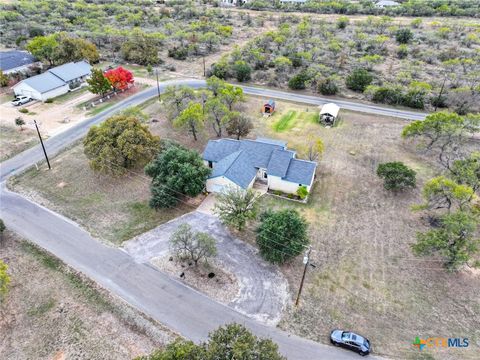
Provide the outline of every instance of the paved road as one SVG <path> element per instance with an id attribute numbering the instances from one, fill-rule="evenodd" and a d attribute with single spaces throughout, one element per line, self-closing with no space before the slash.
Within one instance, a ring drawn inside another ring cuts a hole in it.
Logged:
<path id="1" fill-rule="evenodd" d="M 205 338 L 209 332 L 220 325 L 234 321 L 244 324 L 258 335 L 272 338 L 279 345 L 281 350 L 290 360 L 343 359 L 356 359 L 357 355 L 297 337 L 247 318 L 234 310 L 218 303 L 144 264 L 138 264 L 126 253 L 119 249 L 106 246 L 97 241 L 73 222 L 16 194 L 8 192 L 2 184 L 0 188 L 0 216 L 9 228 L 54 254 L 77 270 L 82 272 L 110 291 L 145 313 L 186 337 L 197 341 Z M 150 88 L 122 101 L 101 113 L 59 134 L 48 139 L 45 143 L 48 153 L 52 156 L 84 136 L 89 128 L 122 109 L 139 104 L 156 95 L 156 88 Z M 0 183 L 4 184 L 5 180 L 10 176 L 18 173 L 36 162 L 43 160 L 43 155 L 40 147 L 36 146 L 0 164 Z M 244 86 L 245 93 L 313 104 L 321 104 L 330 100 L 310 96 Z M 336 101 L 343 108 L 411 119 L 423 118 L 423 115 L 350 102 Z M 179 84 L 188 85 L 196 88 L 204 86 L 204 80 L 175 80 L 161 84 L 161 90 L 171 84 Z"/>
<path id="2" fill-rule="evenodd" d="M 256 248 L 234 237 L 216 216 L 197 211 L 193 211 L 159 226 L 126 242 L 121 246 L 139 263 L 147 263 L 160 256 L 168 256 L 169 246 L 169 240 L 172 234 L 181 224 L 186 223 L 190 225 L 194 231 L 206 232 L 216 239 L 218 253 L 215 259 L 224 268 L 236 276 L 239 286 L 239 292 L 235 298 L 228 306 L 252 318 L 271 325 L 276 325 L 281 319 L 282 313 L 289 299 L 288 282 L 278 268 L 267 262 L 260 257 Z"/>
<path id="3" fill-rule="evenodd" d="M 52 253 L 108 290 L 122 298 L 130 304 L 180 334 L 195 341 L 204 340 L 209 332 L 221 325 L 232 322 L 242 323 L 259 336 L 272 338 L 279 345 L 281 352 L 287 356 L 289 360 L 343 359 L 358 359 L 358 355 L 343 350 L 306 340 L 289 334 L 251 319 L 226 306 L 220 304 L 147 265 L 135 262 L 133 258 L 122 250 L 104 245 L 94 239 L 77 225 L 71 221 L 18 195 L 2 188 L 1 193 L 0 216 L 6 223 L 7 227 Z"/>
<path id="4" fill-rule="evenodd" d="M 134 95 L 118 103 L 99 114 L 74 126 L 63 132 L 48 139 L 45 143 L 47 152 L 51 157 L 73 142 L 82 138 L 91 126 L 104 120 L 113 114 L 121 110 L 131 106 L 137 105 L 157 95 L 157 87 L 152 87 Z M 34 163 L 43 160 L 43 154 L 39 144 L 0 164 L 0 182 L 5 180 L 9 176 L 19 172 Z M 334 100 L 340 107 L 345 109 L 387 116 L 397 117 L 412 120 L 423 120 L 427 114 L 408 111 L 342 100 Z M 320 105 L 332 101 L 331 99 L 255 87 L 241 85 L 246 94 L 257 95 L 266 98 L 273 98 L 304 103 L 314 105 Z M 187 85 L 195 88 L 199 88 L 205 86 L 205 80 L 185 79 L 187 80 L 173 80 L 160 83 L 161 92 L 169 85 Z"/>

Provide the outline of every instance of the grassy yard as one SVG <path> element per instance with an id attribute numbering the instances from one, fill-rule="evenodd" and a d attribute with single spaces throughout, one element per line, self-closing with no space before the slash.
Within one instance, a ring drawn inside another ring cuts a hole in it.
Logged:
<path id="1" fill-rule="evenodd" d="M 122 302 L 114 299 L 93 284 L 62 264 L 58 259 L 41 250 L 8 231 L 1 246 L 0 258 L 8 264 L 11 277 L 10 291 L 4 302 L 0 304 L 0 353 L 4 359 L 117 359 L 131 359 L 136 356 L 149 353 L 155 348 L 162 346 L 172 339 L 172 333 L 146 320 Z"/>
<path id="2" fill-rule="evenodd" d="M 186 204 L 174 209 L 158 211 L 153 210 L 147 205 L 150 195 L 148 179 L 142 177 L 141 171 L 138 175 L 129 175 L 117 178 L 95 174 L 89 167 L 87 159 L 83 153 L 83 144 L 78 144 L 51 160 L 53 170 L 49 171 L 44 164 L 38 171 L 34 168 L 29 170 L 19 178 L 12 181 L 15 190 L 25 193 L 49 207 L 58 211 L 82 225 L 95 236 L 113 243 L 118 244 L 182 214 L 192 210 Z"/>
<path id="3" fill-rule="evenodd" d="M 68 93 L 61 95 L 52 99 L 54 103 L 57 103 L 62 104 L 81 96 L 82 95 L 88 92 L 88 86 L 84 86 L 80 88 L 80 89 L 68 92 Z"/>
<path id="4" fill-rule="evenodd" d="M 8 126 L 0 126 L 0 161 L 3 161 L 33 146 L 38 143 L 38 139 L 36 134 L 33 130 L 29 129 L 25 129 L 21 132 L 19 128 L 15 128 Z"/>

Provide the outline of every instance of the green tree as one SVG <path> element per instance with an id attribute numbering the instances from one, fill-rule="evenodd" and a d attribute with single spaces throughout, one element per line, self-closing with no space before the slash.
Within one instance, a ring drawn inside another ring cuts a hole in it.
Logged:
<path id="1" fill-rule="evenodd" d="M 480 152 L 476 151 L 478 152 L 473 152 L 470 156 L 465 159 L 453 161 L 453 165 L 451 170 L 453 179 L 458 183 L 467 185 L 471 187 L 475 192 L 480 189 Z"/>
<path id="2" fill-rule="evenodd" d="M 110 118 L 99 125 L 92 126 L 89 131 L 83 142 L 85 154 L 90 161 L 90 167 L 94 170 L 105 174 L 120 175 L 124 174 L 130 169 L 137 167 L 143 166 L 152 159 L 159 147 L 159 138 L 151 134 L 147 126 L 143 125 L 137 118 L 131 116 L 119 115 Z"/>
<path id="3" fill-rule="evenodd" d="M 202 345 L 197 345 L 191 341 L 180 339 L 178 339 L 173 342 L 169 344 L 163 349 L 154 351 L 153 353 L 149 355 L 136 358 L 136 360 L 205 360 L 205 350 Z"/>
<path id="4" fill-rule="evenodd" d="M 317 86 L 317 91 L 323 95 L 334 95 L 338 93 L 339 89 L 337 84 L 334 78 L 330 77 L 320 80 Z"/>
<path id="5" fill-rule="evenodd" d="M 22 117 L 18 117 L 16 118 L 15 119 L 15 125 L 19 127 L 21 132 L 22 130 L 23 132 L 23 127 L 25 124 L 25 122 Z"/>
<path id="6" fill-rule="evenodd" d="M 136 28 L 130 38 L 122 44 L 121 51 L 122 56 L 125 60 L 136 64 L 145 65 L 154 65 L 160 62 L 158 55 L 159 48 L 158 47 L 158 40 L 154 36 L 150 36 L 137 28 Z"/>
<path id="7" fill-rule="evenodd" d="M 463 151 L 467 138 L 480 131 L 480 116 L 476 115 L 461 116 L 455 113 L 443 112 L 437 112 L 427 116 L 425 120 L 414 121 L 403 128 L 402 137 L 406 139 L 413 139 L 419 141 L 419 147 L 428 151 L 433 151 L 437 152 L 437 158 L 439 163 L 446 168 L 450 170 L 452 162 L 463 157 Z"/>
<path id="8" fill-rule="evenodd" d="M 8 291 L 8 287 L 10 282 L 10 277 L 7 272 L 8 268 L 8 267 L 1 259 L 0 262 L 0 302 L 4 302 L 3 301 L 7 295 Z"/>
<path id="9" fill-rule="evenodd" d="M 239 60 L 234 63 L 233 68 L 236 78 L 239 82 L 244 82 L 250 80 L 251 76 L 252 69 L 251 68 L 246 62 L 242 60 Z"/>
<path id="10" fill-rule="evenodd" d="M 457 270 L 460 266 L 468 262 L 475 253 L 477 253 L 480 239 L 475 238 L 478 220 L 474 215 L 468 212 L 460 211 L 443 215 L 440 220 L 440 227 L 423 233 L 417 233 L 417 243 L 413 245 L 413 250 L 416 255 L 426 255 L 439 254 L 444 260 L 444 266 L 451 271 Z"/>
<path id="11" fill-rule="evenodd" d="M 5 87 L 7 86 L 9 82 L 9 78 L 8 75 L 4 74 L 2 70 L 0 70 L 0 85 L 1 87 Z"/>
<path id="12" fill-rule="evenodd" d="M 225 83 L 225 84 L 220 90 L 220 99 L 227 107 L 229 111 L 233 111 L 235 105 L 246 100 L 242 88 Z"/>
<path id="13" fill-rule="evenodd" d="M 55 34 L 45 36 L 38 36 L 34 38 L 27 43 L 26 48 L 31 54 L 37 58 L 42 61 L 47 61 L 51 66 L 55 65 L 56 59 L 56 51 L 59 45 L 57 40 Z"/>
<path id="14" fill-rule="evenodd" d="M 413 32 L 408 28 L 401 28 L 397 30 L 395 34 L 396 41 L 401 44 L 406 44 L 410 42 L 413 38 Z"/>
<path id="15" fill-rule="evenodd" d="M 218 138 L 222 136 L 222 130 L 229 118 L 228 116 L 229 112 L 228 108 L 224 104 L 218 97 L 212 97 L 206 101 L 205 106 L 205 110 L 207 111 L 208 117 Z"/>
<path id="16" fill-rule="evenodd" d="M 242 137 L 246 137 L 250 132 L 253 128 L 253 123 L 251 119 L 246 115 L 242 113 L 238 112 L 231 112 L 228 119 L 226 128 L 228 135 L 235 135 L 238 141 Z"/>
<path id="17" fill-rule="evenodd" d="M 181 112 L 188 106 L 190 102 L 196 99 L 196 95 L 193 89 L 189 87 L 183 86 L 168 86 L 165 91 L 162 95 L 162 101 L 167 111 L 167 116 L 171 121 L 178 117 Z"/>
<path id="18" fill-rule="evenodd" d="M 206 180 L 210 173 L 210 169 L 204 165 L 202 158 L 196 151 L 187 149 L 175 143 L 169 144 L 145 167 L 145 173 L 152 178 L 151 190 L 152 196 L 150 202 L 150 206 L 156 209 L 173 207 L 177 204 L 181 195 L 186 195 L 191 197 L 196 196 L 204 190 Z"/>
<path id="19" fill-rule="evenodd" d="M 97 94 L 102 96 L 102 97 L 112 89 L 112 87 L 109 81 L 104 75 L 102 70 L 93 68 L 90 76 L 86 81 L 89 85 L 89 89 L 93 94 Z"/>
<path id="20" fill-rule="evenodd" d="M 388 190 L 398 191 L 399 190 L 403 190 L 407 188 L 412 188 L 416 186 L 416 172 L 405 165 L 401 162 L 387 162 L 379 165 L 377 169 L 377 175 L 384 180 L 384 188 Z"/>
<path id="21" fill-rule="evenodd" d="M 191 132 L 193 136 L 195 141 L 197 141 L 197 135 L 198 131 L 204 127 L 206 117 L 203 111 L 201 104 L 194 102 L 190 102 L 188 106 L 184 109 L 174 121 L 173 124 L 176 127 L 180 127 L 187 128 Z"/>
<path id="22" fill-rule="evenodd" d="M 373 76 L 365 69 L 355 69 L 351 74 L 347 76 L 346 80 L 346 84 L 348 88 L 359 92 L 363 92 L 367 86 L 371 84 L 373 80 Z"/>
<path id="23" fill-rule="evenodd" d="M 301 71 L 301 72 L 295 75 L 288 81 L 288 85 L 290 89 L 305 89 L 306 87 L 306 82 L 311 79 L 310 78 L 307 73 L 306 71 Z"/>
<path id="24" fill-rule="evenodd" d="M 78 37 L 72 37 L 62 31 L 61 33 L 54 34 L 54 35 L 58 45 L 55 49 L 55 57 L 58 63 L 65 63 L 75 61 L 86 60 L 92 64 L 98 62 L 100 57 L 97 49 L 95 45 L 89 41 Z"/>
<path id="25" fill-rule="evenodd" d="M 450 212 L 452 208 L 457 208 L 461 210 L 465 210 L 473 199 L 474 195 L 473 189 L 466 185 L 461 185 L 450 179 L 443 176 L 439 176 L 428 181 L 423 188 L 423 196 L 425 200 L 424 204 L 418 207 L 420 209 L 428 209 L 432 210 L 441 209 L 446 209 Z"/>
<path id="26" fill-rule="evenodd" d="M 233 323 L 222 327 L 209 334 L 209 340 L 205 347 L 206 351 L 206 360 L 218 360 L 222 359 L 237 360 L 287 360 L 279 354 L 277 345 L 269 339 L 262 339 L 255 336 L 242 325 Z"/>
<path id="27" fill-rule="evenodd" d="M 216 195 L 216 202 L 214 208 L 214 212 L 219 216 L 223 223 L 233 226 L 239 231 L 243 231 L 248 220 L 252 220 L 256 218 L 258 207 L 258 195 L 254 190 L 250 189 L 245 190 L 238 187 L 228 187 L 227 190 Z"/>
<path id="28" fill-rule="evenodd" d="M 141 357 L 136 360 L 287 360 L 278 352 L 278 346 L 269 339 L 258 338 L 243 326 L 239 324 L 232 323 L 219 328 L 209 334 L 209 340 L 201 344 L 197 345 L 190 341 L 184 340 L 178 340 L 168 345 L 164 349 L 156 351 L 149 356 Z"/>
<path id="29" fill-rule="evenodd" d="M 185 222 L 179 226 L 171 236 L 169 240 L 169 243 L 171 250 L 178 258 L 192 260 L 197 267 L 199 261 L 203 259 L 207 260 L 208 258 L 216 256 L 217 252 L 215 239 L 206 233 L 200 232 L 193 232 L 191 226 Z"/>
<path id="30" fill-rule="evenodd" d="M 304 218 L 294 209 L 287 209 L 275 212 L 269 211 L 261 215 L 261 223 L 257 231 L 257 243 L 260 249 L 261 255 L 267 260 L 274 263 L 282 263 L 300 254 L 305 248 L 309 241 L 307 233 L 308 224 Z"/>
<path id="31" fill-rule="evenodd" d="M 300 148 L 302 154 L 310 161 L 316 161 L 320 159 L 325 150 L 324 142 L 319 138 L 315 137 L 311 134 L 306 137 L 304 142 Z"/>

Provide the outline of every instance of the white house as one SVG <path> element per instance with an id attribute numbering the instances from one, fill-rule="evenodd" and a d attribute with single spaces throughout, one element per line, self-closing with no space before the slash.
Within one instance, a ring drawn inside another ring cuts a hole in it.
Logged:
<path id="1" fill-rule="evenodd" d="M 53 98 L 66 93 L 70 90 L 69 85 L 51 73 L 46 71 L 45 73 L 25 79 L 12 87 L 16 96 L 23 95 L 38 100 L 45 101 L 50 98 Z"/>
<path id="2" fill-rule="evenodd" d="M 321 122 L 323 122 L 327 125 L 333 125 L 335 122 L 338 116 L 339 110 L 340 110 L 339 106 L 333 103 L 328 103 L 321 106 L 319 106 L 320 110 L 319 117 Z"/>
<path id="3" fill-rule="evenodd" d="M 206 187 L 208 192 L 223 192 L 227 186 L 238 187 L 244 189 L 251 188 L 256 181 L 266 184 L 269 189 L 295 194 L 300 186 L 305 186 L 309 192 L 314 180 L 317 163 L 310 161 L 296 159 L 296 152 L 287 149 L 286 142 L 262 138 L 254 140 L 246 140 L 223 139 L 209 141 L 203 155 L 205 165 L 213 169 L 207 181 Z"/>
<path id="4" fill-rule="evenodd" d="M 25 51 L 13 50 L 8 51 L 4 51 L 0 52 L 0 68 L 4 74 L 8 74 L 27 71 L 29 67 L 34 66 L 41 66 L 41 62 L 38 61 L 34 56 L 29 53 Z"/>
<path id="5" fill-rule="evenodd" d="M 383 8 L 399 6 L 400 5 L 398 2 L 390 0 L 380 0 L 382 1 L 378 1 L 375 5 L 375 7 L 379 8 Z"/>
<path id="6" fill-rule="evenodd" d="M 70 91 L 77 84 L 82 84 L 91 73 L 91 65 L 84 61 L 72 62 L 53 68 L 42 74 L 28 78 L 18 83 L 12 87 L 16 96 L 22 95 L 31 97 L 33 99 L 44 101 L 64 94 Z"/>

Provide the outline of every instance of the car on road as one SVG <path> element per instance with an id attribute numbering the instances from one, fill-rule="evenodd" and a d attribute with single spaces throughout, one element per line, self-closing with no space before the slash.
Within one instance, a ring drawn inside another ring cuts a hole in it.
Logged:
<path id="1" fill-rule="evenodd" d="M 17 106 L 22 105 L 26 103 L 27 103 L 32 100 L 30 97 L 24 96 L 17 96 L 12 102 L 11 101 L 12 105 Z"/>
<path id="2" fill-rule="evenodd" d="M 371 351 L 371 346 L 369 340 L 364 337 L 357 334 L 349 331 L 337 330 L 333 330 L 330 335 L 330 340 L 332 344 L 336 346 L 340 346 L 353 351 L 357 352 L 363 356 L 368 355 Z"/>

